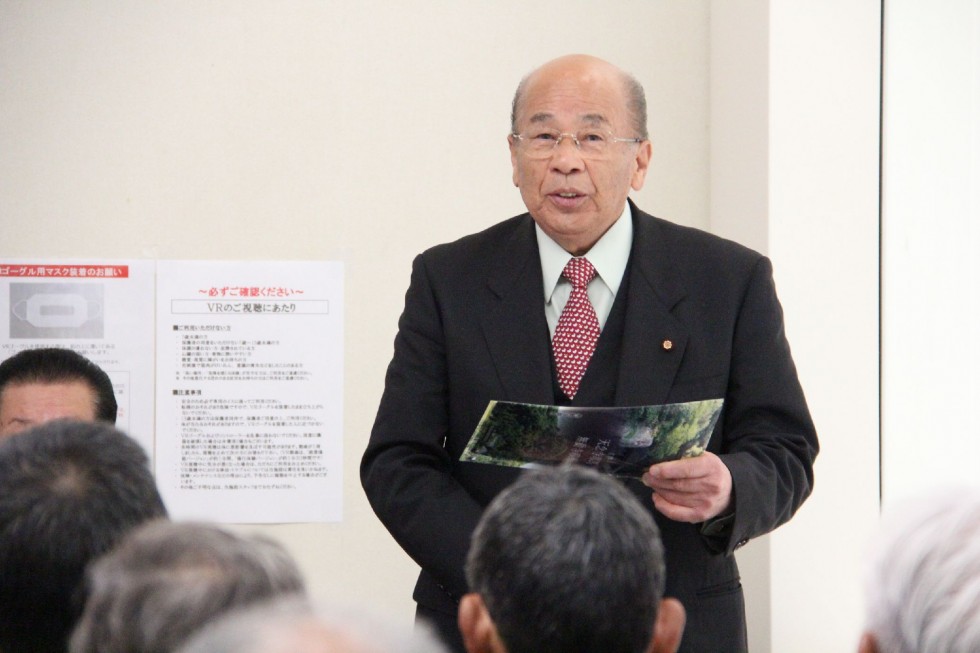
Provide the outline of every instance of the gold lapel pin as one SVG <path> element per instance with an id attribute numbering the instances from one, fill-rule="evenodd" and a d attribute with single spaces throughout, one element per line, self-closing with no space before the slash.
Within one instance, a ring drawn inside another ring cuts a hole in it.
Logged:
<path id="1" fill-rule="evenodd" d="M 662 343 L 662 348 L 666 351 L 670 351 L 673 347 L 673 342 L 669 339 L 665 339 Z"/>

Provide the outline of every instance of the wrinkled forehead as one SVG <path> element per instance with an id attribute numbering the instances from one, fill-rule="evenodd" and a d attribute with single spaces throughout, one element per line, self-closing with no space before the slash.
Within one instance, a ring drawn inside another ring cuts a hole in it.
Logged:
<path id="1" fill-rule="evenodd" d="M 551 125 L 563 127 L 593 127 L 614 128 L 624 126 L 628 118 L 627 99 L 622 76 L 594 74 L 534 75 L 527 80 L 517 108 L 516 118 L 519 125 Z"/>

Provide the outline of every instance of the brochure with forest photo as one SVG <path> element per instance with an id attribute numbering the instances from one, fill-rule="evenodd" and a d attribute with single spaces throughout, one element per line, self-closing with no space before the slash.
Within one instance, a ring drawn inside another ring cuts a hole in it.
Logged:
<path id="1" fill-rule="evenodd" d="M 639 477 L 654 463 L 696 456 L 703 453 L 721 413 L 723 398 L 693 402 L 633 407 L 580 407 L 541 405 L 491 401 L 459 461 L 518 467 L 575 463 L 595 468 L 607 474 L 624 477 Z"/>

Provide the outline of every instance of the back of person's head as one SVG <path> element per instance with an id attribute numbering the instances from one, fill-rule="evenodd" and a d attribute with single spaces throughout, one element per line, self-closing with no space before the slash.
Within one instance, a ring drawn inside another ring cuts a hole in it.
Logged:
<path id="1" fill-rule="evenodd" d="M 974 653 L 980 650 L 980 488 L 963 488 L 934 492 L 898 503 L 887 510 L 880 529 L 872 544 L 865 577 L 865 632 L 859 650 L 865 653 Z"/>
<path id="2" fill-rule="evenodd" d="M 278 595 L 302 593 L 304 585 L 299 569 L 291 556 L 277 543 L 265 537 L 242 535 L 208 524 L 159 521 L 145 525 L 124 538 L 115 548 L 91 566 L 87 577 L 88 597 L 83 614 L 71 639 L 71 653 L 162 653 L 174 650 L 209 620 L 234 608 L 262 601 Z"/>
<path id="3" fill-rule="evenodd" d="M 679 643 L 684 621 L 684 610 L 676 600 L 662 601 L 665 582 L 664 552 L 657 527 L 650 513 L 616 480 L 580 466 L 563 466 L 526 472 L 489 505 L 474 533 L 465 569 L 472 593 L 465 596 L 460 608 L 460 628 L 470 652 L 505 650 L 509 653 L 643 653 L 650 650 L 674 650 Z"/>
<path id="4" fill-rule="evenodd" d="M 284 597 L 269 602 L 232 611 L 203 628 L 178 649 L 178 653 L 446 653 L 446 649 L 431 631 L 424 626 L 402 630 L 393 624 L 382 621 L 376 615 L 350 608 L 313 608 L 304 600 L 291 597 Z"/>
<path id="5" fill-rule="evenodd" d="M 75 351 L 65 348 L 37 348 L 23 350 L 0 363 L 0 396 L 7 387 L 31 384 L 52 384 L 78 382 L 84 383 L 92 390 L 95 401 L 94 411 L 95 419 L 115 425 L 117 414 L 117 404 L 111 380 L 106 372 L 93 362 Z"/>
<path id="6" fill-rule="evenodd" d="M 55 420 L 0 442 L 0 652 L 15 653 L 22 651 L 64 651 L 70 631 L 81 609 L 81 587 L 85 565 L 111 548 L 120 537 L 139 524 L 167 514 L 142 447 L 136 441 L 105 423 Z"/>

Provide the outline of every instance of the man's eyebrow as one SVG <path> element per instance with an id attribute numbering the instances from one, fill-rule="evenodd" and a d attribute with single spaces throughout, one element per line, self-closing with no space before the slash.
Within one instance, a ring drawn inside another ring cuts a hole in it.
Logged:
<path id="1" fill-rule="evenodd" d="M 593 126 L 600 125 L 608 125 L 609 122 L 604 115 L 596 113 L 583 114 L 579 121 Z M 529 120 L 531 124 L 541 123 L 550 121 L 554 118 L 554 114 L 547 112 L 540 112 L 531 116 Z"/>

